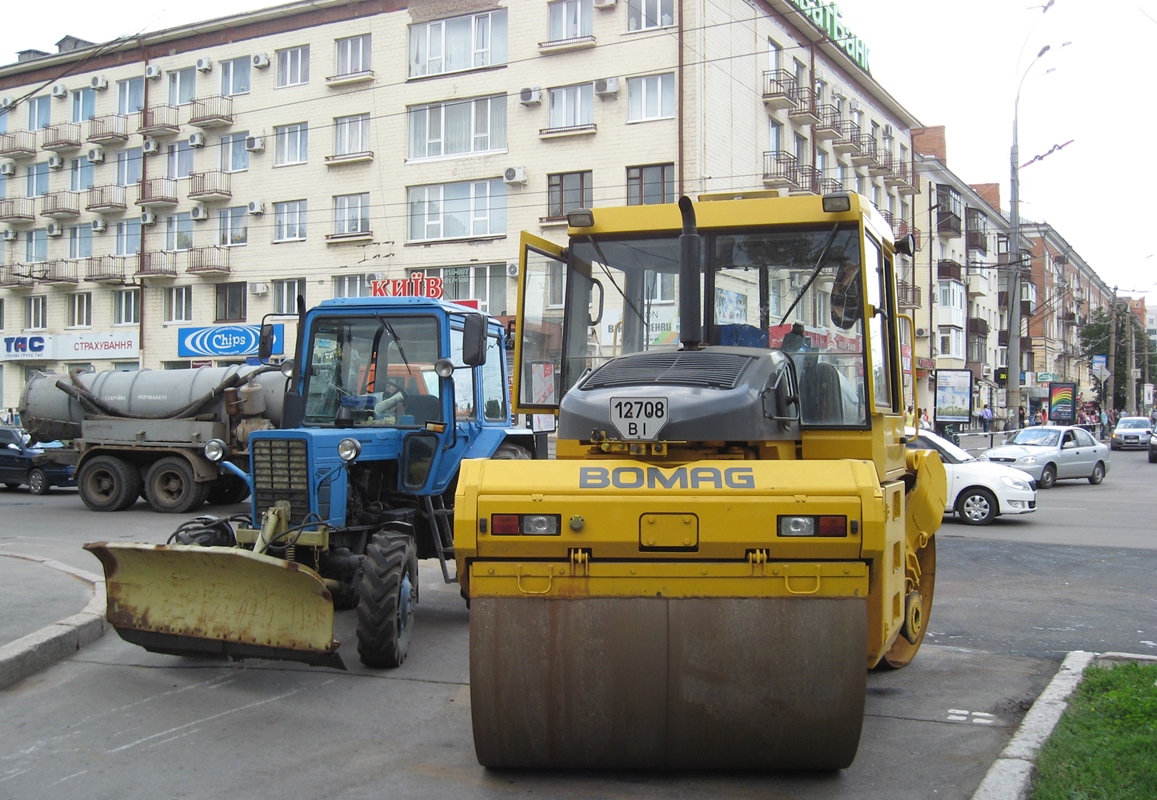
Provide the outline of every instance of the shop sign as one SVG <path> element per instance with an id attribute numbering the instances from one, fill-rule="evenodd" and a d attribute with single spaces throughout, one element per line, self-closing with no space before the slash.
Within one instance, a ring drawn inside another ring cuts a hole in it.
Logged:
<path id="1" fill-rule="evenodd" d="M 792 4 L 797 8 L 820 29 L 828 34 L 833 43 L 845 51 L 850 58 L 866 72 L 870 74 L 869 59 L 869 50 L 866 44 L 843 24 L 841 11 L 835 3 L 818 0 L 791 0 Z"/>
<path id="2" fill-rule="evenodd" d="M 185 358 L 201 356 L 240 356 L 255 355 L 258 350 L 260 334 L 260 325 L 225 325 L 196 328 L 181 328 L 178 332 L 178 356 Z M 273 324 L 274 334 L 273 354 L 283 354 L 284 324 Z"/>

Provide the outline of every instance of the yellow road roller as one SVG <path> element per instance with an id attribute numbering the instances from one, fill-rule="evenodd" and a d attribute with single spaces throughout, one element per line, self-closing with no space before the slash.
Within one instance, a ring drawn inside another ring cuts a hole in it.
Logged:
<path id="1" fill-rule="evenodd" d="M 935 538 L 947 495 L 944 468 L 935 454 L 905 449 L 903 406 L 914 392 L 910 320 L 902 319 L 896 298 L 897 261 L 915 250 L 911 237 L 894 241 L 890 227 L 868 201 L 855 195 L 705 197 L 669 204 L 571 211 L 567 247 L 522 234 L 513 400 L 519 413 L 557 415 L 557 459 L 550 461 L 464 461 L 458 482 L 454 523 L 457 574 L 470 604 L 470 680 L 474 744 L 480 764 L 495 768 L 766 769 L 843 769 L 852 763 L 861 737 L 868 668 L 904 666 L 913 658 L 925 634 L 935 581 Z"/>

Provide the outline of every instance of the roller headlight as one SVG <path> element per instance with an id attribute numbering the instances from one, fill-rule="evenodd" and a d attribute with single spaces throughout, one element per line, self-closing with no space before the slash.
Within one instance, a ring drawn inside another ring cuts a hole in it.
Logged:
<path id="1" fill-rule="evenodd" d="M 219 439 L 212 439 L 206 443 L 203 449 L 203 453 L 208 460 L 214 463 L 218 463 L 224 459 L 228 451 L 228 448 L 225 442 Z"/>
<path id="2" fill-rule="evenodd" d="M 798 516 L 778 516 L 778 535 L 782 537 L 846 537 L 848 533 L 848 518 L 842 515 Z M 853 532 L 857 526 L 853 520 Z"/>
<path id="3" fill-rule="evenodd" d="M 361 445 L 358 440 L 350 438 L 345 438 L 340 441 L 337 446 L 337 451 L 340 458 L 344 461 L 351 462 L 359 456 L 361 451 Z"/>

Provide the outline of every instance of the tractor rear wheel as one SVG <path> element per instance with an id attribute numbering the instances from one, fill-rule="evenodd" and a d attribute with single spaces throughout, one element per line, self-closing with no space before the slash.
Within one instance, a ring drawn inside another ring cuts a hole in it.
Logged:
<path id="1" fill-rule="evenodd" d="M 241 502 L 248 498 L 250 494 L 249 486 L 234 474 L 224 474 L 209 486 L 206 502 L 210 505 L 229 505 Z"/>
<path id="2" fill-rule="evenodd" d="M 932 606 L 935 582 L 936 558 L 936 537 L 932 536 L 926 546 L 917 551 L 916 557 L 920 568 L 920 581 L 917 590 L 910 592 L 906 599 L 905 622 L 901 632 L 877 666 L 883 669 L 898 669 L 908 665 L 919 649 L 927 630 L 927 624 Z"/>
<path id="3" fill-rule="evenodd" d="M 118 511 L 127 509 L 135 503 L 141 491 L 141 475 L 135 465 L 115 456 L 99 455 L 89 460 L 81 467 L 77 482 L 82 500 L 89 509 L 96 511 Z"/>
<path id="4" fill-rule="evenodd" d="M 358 582 L 357 635 L 360 660 L 369 668 L 395 668 L 405 662 L 418 595 L 416 547 L 412 535 L 393 531 L 375 534 L 367 549 Z"/>

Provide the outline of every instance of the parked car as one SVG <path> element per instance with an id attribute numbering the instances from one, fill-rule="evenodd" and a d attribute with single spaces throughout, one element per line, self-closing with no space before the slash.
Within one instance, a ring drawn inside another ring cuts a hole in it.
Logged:
<path id="1" fill-rule="evenodd" d="M 1148 446 L 1148 457 L 1149 463 L 1157 463 L 1157 436 L 1151 435 Z"/>
<path id="2" fill-rule="evenodd" d="M 948 486 L 945 514 L 956 514 L 966 525 L 987 525 L 1001 514 L 1026 514 L 1036 510 L 1036 486 L 1034 481 L 1020 470 L 997 463 L 981 461 L 953 443 L 930 431 L 907 429 L 907 447 L 911 449 L 930 449 L 939 453 L 947 474 Z"/>
<path id="3" fill-rule="evenodd" d="M 28 435 L 17 428 L 0 426 L 0 483 L 13 490 L 26 483 L 33 494 L 41 495 L 47 493 L 52 486 L 75 486 L 72 466 L 63 466 L 50 463 L 44 456 L 45 449 L 63 447 L 61 442 L 40 443 L 30 447 Z"/>
<path id="4" fill-rule="evenodd" d="M 1110 465 L 1110 448 L 1099 442 L 1087 431 L 1077 426 L 1048 426 L 1030 427 L 1018 430 L 1006 440 L 1005 444 L 990 449 L 981 454 L 980 460 L 1000 463 L 1021 470 L 1034 478 L 1039 489 L 1050 489 L 1058 479 L 1086 478 L 1092 485 L 1100 484 L 1106 475 Z"/>
<path id="5" fill-rule="evenodd" d="M 1149 447 L 1152 436 L 1152 424 L 1147 417 L 1122 417 L 1118 422 L 1111 435 L 1110 444 L 1113 450 L 1132 448 L 1145 449 Z"/>

